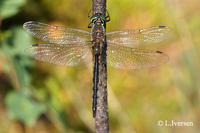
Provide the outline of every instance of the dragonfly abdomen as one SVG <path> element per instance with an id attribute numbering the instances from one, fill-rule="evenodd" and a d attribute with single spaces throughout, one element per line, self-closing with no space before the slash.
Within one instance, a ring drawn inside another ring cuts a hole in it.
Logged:
<path id="1" fill-rule="evenodd" d="M 93 78 L 93 105 L 92 103 L 93 117 L 95 118 L 96 117 L 97 103 L 97 93 L 98 89 L 99 75 L 99 65 L 98 58 L 99 54 L 96 54 L 95 57 L 94 68 L 93 75 L 94 73 Z"/>

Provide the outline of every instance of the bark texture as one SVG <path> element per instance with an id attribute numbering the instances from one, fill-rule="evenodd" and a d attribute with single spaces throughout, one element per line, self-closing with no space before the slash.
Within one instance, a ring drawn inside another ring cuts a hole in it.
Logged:
<path id="1" fill-rule="evenodd" d="M 108 110 L 107 93 L 107 70 L 106 63 L 104 64 L 101 62 L 99 62 L 99 80 L 97 96 L 97 111 L 95 119 L 95 132 L 98 133 L 107 133 L 109 132 L 108 115 Z M 93 0 L 92 8 L 93 12 L 93 15 L 97 13 L 101 13 L 103 15 L 107 14 L 106 13 L 106 0 Z M 107 44 L 104 44 L 102 51 L 101 59 L 105 61 L 103 62 L 106 62 L 106 50 Z M 103 39 L 106 40 L 106 37 Z"/>

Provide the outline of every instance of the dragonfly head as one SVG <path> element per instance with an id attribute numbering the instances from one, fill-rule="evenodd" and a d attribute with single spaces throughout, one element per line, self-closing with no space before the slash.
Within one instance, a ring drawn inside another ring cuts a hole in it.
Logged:
<path id="1" fill-rule="evenodd" d="M 103 25 L 104 27 L 104 25 L 106 21 L 106 20 L 105 16 L 99 13 L 96 13 L 96 14 L 92 16 L 90 20 L 91 20 L 91 21 L 88 26 L 88 28 L 91 28 L 93 24 L 94 25 Z M 91 26 L 91 24 L 92 24 L 92 25 Z"/>
<path id="2" fill-rule="evenodd" d="M 105 16 L 99 13 L 97 13 L 91 17 L 91 22 L 99 18 L 103 20 L 103 21 L 107 21 L 106 20 Z"/>

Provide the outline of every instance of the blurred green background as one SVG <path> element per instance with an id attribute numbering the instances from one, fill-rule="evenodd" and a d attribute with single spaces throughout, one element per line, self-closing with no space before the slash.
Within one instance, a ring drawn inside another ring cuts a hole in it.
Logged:
<path id="1" fill-rule="evenodd" d="M 120 70 L 112 68 L 108 68 L 108 96 L 110 132 L 117 133 L 199 133 L 200 127 L 200 103 L 199 99 L 200 79 L 200 63 L 199 59 L 200 47 L 200 18 L 199 1 L 195 0 L 186 1 L 178 0 L 107 0 L 107 6 L 111 19 L 107 26 L 107 31 L 129 29 L 139 29 L 163 25 L 168 26 L 174 29 L 174 35 L 162 43 L 146 48 L 149 49 L 155 49 L 167 53 L 170 58 L 170 62 L 161 66 L 153 68 L 134 70 Z M 87 16 L 89 11 L 92 6 L 92 1 L 72 0 L 1 0 L 0 3 L 0 101 L 0 133 L 71 133 L 94 132 L 94 121 L 91 108 L 92 104 L 92 62 L 86 66 L 73 67 L 58 66 L 32 59 L 24 54 L 24 49 L 28 46 L 35 43 L 42 43 L 41 40 L 37 40 L 29 35 L 22 28 L 23 23 L 27 21 L 37 21 L 50 24 L 82 29 L 91 30 L 86 28 L 90 21 Z M 172 119 L 176 122 L 193 122 L 193 126 L 167 126 L 164 124 L 171 124 Z M 158 125 L 159 120 L 164 122 L 163 126 Z"/>

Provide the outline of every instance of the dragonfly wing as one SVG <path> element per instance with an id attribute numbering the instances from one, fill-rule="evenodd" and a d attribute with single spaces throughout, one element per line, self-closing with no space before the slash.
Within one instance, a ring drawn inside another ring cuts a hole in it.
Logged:
<path id="1" fill-rule="evenodd" d="M 106 34 L 107 38 L 107 42 L 110 43 L 116 44 L 128 47 L 134 48 L 143 47 L 157 43 L 158 43 L 170 37 L 173 33 L 173 29 L 169 27 L 165 26 L 156 26 L 158 27 L 153 27 L 144 29 L 136 30 L 129 30 L 115 31 L 107 32 Z"/>
<path id="2" fill-rule="evenodd" d="M 92 54 L 89 46 L 81 44 L 66 45 L 58 44 L 35 44 L 30 46 L 25 49 L 25 53 L 33 58 L 34 58 L 41 61 L 52 63 L 58 65 L 71 66 L 75 66 L 84 65 L 88 63 L 92 60 Z"/>
<path id="3" fill-rule="evenodd" d="M 137 49 L 121 46 L 117 46 L 116 48 L 115 44 L 112 44 L 108 43 L 107 46 L 107 66 L 108 66 L 120 69 L 136 69 L 153 67 L 164 64 L 165 63 L 169 61 L 169 57 L 165 53 L 158 51 L 141 49 Z"/>
<path id="4" fill-rule="evenodd" d="M 33 36 L 44 41 L 46 41 L 50 43 L 59 44 L 71 44 L 78 43 L 82 42 L 91 41 L 91 33 L 88 31 L 78 29 L 70 28 L 55 26 L 50 25 L 39 22 L 34 21 L 30 21 L 25 23 L 24 22 L 23 28 L 29 33 Z"/>

